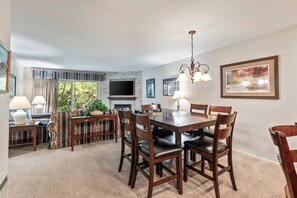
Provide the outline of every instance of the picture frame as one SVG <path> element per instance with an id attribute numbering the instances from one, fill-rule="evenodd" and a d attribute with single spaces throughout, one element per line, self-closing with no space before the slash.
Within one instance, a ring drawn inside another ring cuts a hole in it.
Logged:
<path id="1" fill-rule="evenodd" d="M 11 53 L 9 49 L 0 41 L 0 93 L 6 93 L 9 91 L 10 75 L 10 69 Z"/>
<path id="2" fill-rule="evenodd" d="M 172 96 L 174 95 L 174 91 L 178 91 L 179 89 L 179 81 L 177 81 L 177 78 L 170 78 L 168 79 L 163 79 L 163 96 Z"/>
<path id="3" fill-rule="evenodd" d="M 257 99 L 279 99 L 278 64 L 278 56 L 272 56 L 251 60 L 223 65 L 220 66 L 221 86 L 221 98 L 234 98 Z"/>
<path id="4" fill-rule="evenodd" d="M 12 74 L 10 74 L 10 78 L 9 93 L 9 97 L 12 98 L 15 96 L 16 96 L 16 76 Z"/>
<path id="5" fill-rule="evenodd" d="M 146 97 L 149 98 L 155 98 L 155 79 L 153 78 L 151 79 L 147 79 L 146 82 Z"/>

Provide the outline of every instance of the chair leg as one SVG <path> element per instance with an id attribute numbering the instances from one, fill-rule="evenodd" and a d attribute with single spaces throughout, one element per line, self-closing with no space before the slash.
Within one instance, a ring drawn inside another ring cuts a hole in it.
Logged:
<path id="1" fill-rule="evenodd" d="M 157 170 L 158 170 L 157 174 L 161 177 L 163 177 L 163 171 L 162 166 L 162 162 L 160 163 L 158 163 Z"/>
<path id="2" fill-rule="evenodd" d="M 130 168 L 130 172 L 129 177 L 128 186 L 131 186 L 133 174 L 133 163 L 131 163 Z M 132 159 L 132 161 L 133 161 L 133 160 Z"/>
<path id="3" fill-rule="evenodd" d="M 179 153 L 177 158 L 176 159 L 176 174 L 178 175 L 177 180 L 177 188 L 180 195 L 183 194 L 182 179 L 182 158 L 181 153 Z"/>
<path id="4" fill-rule="evenodd" d="M 134 188 L 136 181 L 137 174 L 138 170 L 137 167 L 136 167 L 139 162 L 139 155 L 137 152 L 134 157 L 136 158 L 134 158 L 133 169 L 133 174 L 132 179 L 131 188 Z"/>
<path id="5" fill-rule="evenodd" d="M 231 151 L 228 156 L 228 164 L 230 167 L 230 168 L 229 172 L 232 184 L 234 190 L 237 191 L 237 188 L 235 180 L 233 168 L 232 155 L 232 151 Z"/>
<path id="6" fill-rule="evenodd" d="M 220 198 L 219 188 L 218 181 L 218 170 L 217 161 L 214 161 L 210 164 L 212 164 L 213 178 L 215 192 L 216 198 Z"/>
<path id="7" fill-rule="evenodd" d="M 196 154 L 194 152 L 190 151 L 190 160 L 194 162 L 196 162 Z"/>
<path id="8" fill-rule="evenodd" d="M 211 172 L 212 170 L 213 172 L 212 166 L 212 162 L 210 161 L 208 161 L 209 167 Z"/>
<path id="9" fill-rule="evenodd" d="M 131 148 L 131 157 L 130 172 L 129 177 L 128 186 L 131 186 L 133 177 L 133 175 L 134 169 L 133 171 L 135 160 L 135 156 L 133 155 L 135 155 L 133 151 L 132 150 Z"/>
<path id="10" fill-rule="evenodd" d="M 152 196 L 153 189 L 154 177 L 154 164 L 150 163 L 149 170 L 149 181 L 148 194 L 148 198 L 151 198 Z"/>
<path id="11" fill-rule="evenodd" d="M 201 156 L 201 170 L 204 174 L 205 172 L 205 160 L 203 156 Z"/>
<path id="12" fill-rule="evenodd" d="M 118 170 L 118 172 L 121 172 L 122 167 L 123 163 L 124 155 L 123 154 L 125 151 L 125 146 L 123 143 L 121 146 L 121 153 L 120 162 Z"/>
<path id="13" fill-rule="evenodd" d="M 188 150 L 186 146 L 184 148 L 184 180 L 183 178 L 184 182 L 187 182 L 188 180 L 188 169 L 187 165 L 188 161 Z"/>

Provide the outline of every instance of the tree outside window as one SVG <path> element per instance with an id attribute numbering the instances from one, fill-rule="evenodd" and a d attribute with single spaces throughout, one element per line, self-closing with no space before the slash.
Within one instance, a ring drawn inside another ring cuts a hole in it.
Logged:
<path id="1" fill-rule="evenodd" d="M 59 81 L 59 88 L 58 92 L 57 109 L 59 111 L 73 111 L 81 109 L 85 109 L 86 105 L 87 105 L 93 100 L 98 97 L 97 96 L 97 92 L 98 94 L 97 87 L 98 87 L 97 82 L 91 82 L 71 81 Z"/>

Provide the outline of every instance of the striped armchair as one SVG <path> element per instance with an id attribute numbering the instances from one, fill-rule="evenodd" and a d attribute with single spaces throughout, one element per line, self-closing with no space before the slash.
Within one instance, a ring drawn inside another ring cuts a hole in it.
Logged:
<path id="1" fill-rule="evenodd" d="M 49 123 L 47 128 L 49 132 L 50 140 L 49 148 L 52 149 L 71 146 L 71 117 L 74 116 L 84 116 L 83 111 L 65 112 L 60 112 L 56 111 L 51 114 L 51 122 Z M 103 121 L 105 122 L 93 123 L 86 123 L 78 124 L 76 127 L 76 140 L 75 145 L 82 144 L 98 141 L 99 141 L 99 137 L 82 138 L 90 134 L 95 129 L 99 130 L 103 132 L 108 130 L 112 127 L 112 123 L 109 121 Z M 106 137 L 105 135 L 105 139 L 108 139 L 112 137 Z"/>

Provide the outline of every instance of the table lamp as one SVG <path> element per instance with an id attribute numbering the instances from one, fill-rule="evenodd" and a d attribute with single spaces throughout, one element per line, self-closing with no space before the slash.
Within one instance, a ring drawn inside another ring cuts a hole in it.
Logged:
<path id="1" fill-rule="evenodd" d="M 46 102 L 43 96 L 35 96 L 32 102 L 32 105 L 35 105 L 35 113 L 41 113 L 43 108 L 43 105 L 47 103 Z"/>
<path id="2" fill-rule="evenodd" d="M 172 99 L 177 99 L 177 110 L 181 110 L 180 109 L 179 99 L 183 99 L 183 98 L 180 91 L 175 91 L 173 96 Z"/>
<path id="3" fill-rule="evenodd" d="M 13 115 L 16 126 L 17 125 L 25 124 L 26 117 L 26 113 L 22 110 L 25 109 L 30 109 L 31 107 L 31 105 L 25 96 L 14 96 L 12 100 L 9 105 L 9 109 L 12 110 L 18 110 Z"/>

